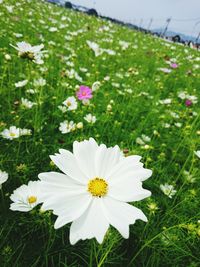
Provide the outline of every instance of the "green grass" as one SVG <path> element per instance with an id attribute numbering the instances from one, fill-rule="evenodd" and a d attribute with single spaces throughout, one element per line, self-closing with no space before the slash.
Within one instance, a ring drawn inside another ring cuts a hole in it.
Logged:
<path id="1" fill-rule="evenodd" d="M 0 266 L 4 267 L 76 267 L 91 266 L 182 267 L 200 267 L 199 247 L 200 243 L 200 210 L 199 205 L 200 193 L 199 184 L 200 180 L 199 160 L 194 151 L 200 149 L 200 112 L 199 103 L 186 107 L 185 102 L 178 97 L 178 92 L 185 91 L 190 95 L 195 95 L 199 100 L 200 94 L 200 52 L 176 44 L 168 43 L 160 39 L 77 12 L 54 6 L 41 1 L 4 0 L 0 8 L 0 132 L 12 125 L 33 130 L 31 136 L 24 136 L 12 141 L 0 138 L 0 169 L 9 172 L 9 178 L 2 188 L 2 197 L 0 203 Z M 28 213 L 13 212 L 9 210 L 10 200 L 9 196 L 16 188 L 30 180 L 36 180 L 39 173 L 56 169 L 50 162 L 49 155 L 56 153 L 60 147 L 71 150 L 73 141 L 86 139 L 93 136 L 98 142 L 110 146 L 118 144 L 122 150 L 127 148 L 129 155 L 134 154 L 141 155 L 146 167 L 153 170 L 153 176 L 143 185 L 152 192 L 152 197 L 134 204 L 142 209 L 149 219 L 148 224 L 138 221 L 130 227 L 130 238 L 126 241 L 112 227 L 108 232 L 102 245 L 98 245 L 95 240 L 79 241 L 74 247 L 69 244 L 69 225 L 57 230 L 53 228 L 55 217 L 49 212 L 41 213 L 37 208 Z M 58 108 L 67 97 L 75 94 L 77 85 L 83 84 L 91 87 L 95 81 L 100 81 L 102 87 L 94 93 L 90 106 L 83 106 L 80 102 L 76 111 L 63 114 Z M 18 57 L 17 51 L 9 45 L 20 41 L 26 41 L 35 46 L 43 42 L 47 51 L 44 64 L 40 66 Z M 59 124 L 66 119 L 84 123 L 83 129 L 63 135 L 59 130 Z M 104 54 L 97 58 L 85 42 L 88 40 L 96 42 L 102 47 L 116 51 L 116 56 Z M 83 79 L 81 83 L 62 74 L 67 69 L 71 69 L 66 62 L 72 62 L 75 69 Z M 167 67 L 166 58 L 176 58 L 179 67 L 167 75 L 158 69 Z M 160 190 L 160 184 L 173 184 L 177 192 L 171 199 Z M 29 109 L 23 109 L 20 104 L 22 96 L 38 104 Z M 145 147 L 135 142 L 143 133 L 152 139 Z M 90 112 L 98 118 L 95 124 L 90 125 L 82 118 Z M 44 87 L 35 88 L 34 80 L 42 77 L 47 80 Z M 22 88 L 15 88 L 15 83 L 28 78 L 28 84 Z M 119 44 L 120 40 L 130 42 L 129 48 L 123 52 Z M 173 102 L 169 105 L 160 104 L 159 100 L 171 98 Z M 148 206 L 155 202 L 158 208 L 154 213 Z M 37 89 L 37 93 L 32 95 L 26 92 L 27 89 Z M 98 31 L 104 25 L 109 26 L 109 31 Z M 49 27 L 58 27 L 58 32 L 49 32 Z M 187 178 L 186 171 L 195 178 L 192 182 Z M 169 112 L 176 112 L 180 118 L 173 118 Z M 5 5 L 14 7 L 12 13 L 8 12 Z M 113 102 L 111 111 L 106 110 L 109 102 Z M 14 33 L 22 33 L 22 38 L 15 37 Z M 86 73 L 81 72 L 79 68 L 88 68 Z M 6 54 L 11 55 L 11 60 L 4 59 Z M 65 36 L 72 36 L 71 40 L 66 40 Z M 175 126 L 177 122 L 182 124 L 180 128 Z M 107 76 L 111 77 L 109 81 L 103 80 Z M 163 127 L 166 123 L 170 124 L 169 128 Z M 70 34 L 82 30 L 76 35 Z M 126 89 L 133 89 L 130 94 Z M 115 83 L 120 84 L 118 89 Z"/>

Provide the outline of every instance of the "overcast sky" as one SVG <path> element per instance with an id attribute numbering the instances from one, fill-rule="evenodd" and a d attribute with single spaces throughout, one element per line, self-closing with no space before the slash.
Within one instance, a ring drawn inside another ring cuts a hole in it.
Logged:
<path id="1" fill-rule="evenodd" d="M 197 36 L 197 35 L 200 30 L 200 0 L 95 0 L 71 0 L 72 3 L 80 5 L 91 8 L 95 8 L 100 14 L 105 15 L 138 25 L 142 25 L 142 26 L 147 28 L 149 24 L 151 18 L 153 18 L 151 29 L 163 27 L 166 23 L 166 18 L 172 17 L 172 20 L 169 26 L 169 30 L 176 31 L 189 35 Z M 195 27 L 195 23 L 197 24 Z"/>

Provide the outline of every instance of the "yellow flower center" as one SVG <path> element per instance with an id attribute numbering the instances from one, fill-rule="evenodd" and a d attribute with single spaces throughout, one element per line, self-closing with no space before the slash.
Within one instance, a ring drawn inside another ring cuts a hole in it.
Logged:
<path id="1" fill-rule="evenodd" d="M 92 195 L 93 196 L 98 197 L 102 197 L 106 195 L 108 191 L 108 185 L 106 181 L 104 179 L 96 177 L 96 178 L 93 179 L 89 181 L 88 186 L 88 190 Z"/>
<path id="2" fill-rule="evenodd" d="M 32 204 L 36 202 L 37 201 L 37 197 L 35 196 L 31 196 L 27 198 L 29 199 L 28 200 L 29 204 Z"/>
<path id="3" fill-rule="evenodd" d="M 11 132 L 10 135 L 12 137 L 13 137 L 17 134 Z"/>
<path id="4" fill-rule="evenodd" d="M 71 106 L 71 102 L 67 101 L 69 102 L 66 103 L 68 107 Z"/>

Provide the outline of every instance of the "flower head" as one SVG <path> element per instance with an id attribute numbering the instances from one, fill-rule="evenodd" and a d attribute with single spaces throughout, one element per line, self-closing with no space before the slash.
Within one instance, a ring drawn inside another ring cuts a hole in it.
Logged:
<path id="1" fill-rule="evenodd" d="M 94 124 L 96 121 L 96 116 L 93 115 L 89 113 L 90 114 L 88 114 L 83 118 L 89 123 Z"/>
<path id="2" fill-rule="evenodd" d="M 173 185 L 170 185 L 166 183 L 166 184 L 163 185 L 162 183 L 160 186 L 160 188 L 164 194 L 168 196 L 170 198 L 171 198 L 175 195 L 177 191 L 175 190 Z"/>
<path id="3" fill-rule="evenodd" d="M 27 184 L 29 185 L 23 185 L 18 188 L 15 190 L 14 191 L 10 198 L 14 203 L 13 202 L 10 206 L 10 209 L 14 211 L 18 211 L 27 212 L 31 210 L 37 205 L 40 203 L 40 181 L 31 181 Z"/>
<path id="4" fill-rule="evenodd" d="M 42 44 L 34 46 L 24 41 L 21 42 L 19 42 L 18 41 L 17 46 L 10 45 L 13 47 L 18 51 L 18 55 L 23 58 L 26 58 L 32 61 L 37 64 L 43 64 L 42 55 L 43 57 L 43 51 L 41 51 L 44 47 L 44 45 Z"/>
<path id="5" fill-rule="evenodd" d="M 185 105 L 189 107 L 190 106 L 192 105 L 192 101 L 188 99 L 185 101 Z"/>
<path id="6" fill-rule="evenodd" d="M 92 94 L 92 89 L 86 86 L 82 86 L 84 85 L 80 86 L 79 91 L 77 93 L 77 97 L 79 100 L 90 99 L 93 97 Z"/>
<path id="7" fill-rule="evenodd" d="M 75 244 L 80 239 L 84 240 L 95 237 L 99 243 L 102 243 L 105 235 L 110 225 L 114 226 L 121 234 L 125 238 L 129 238 L 129 225 L 134 223 L 138 218 L 146 222 L 147 218 L 141 210 L 125 202 L 138 201 L 150 196 L 151 192 L 142 188 L 142 182 L 151 176 L 152 171 L 144 168 L 140 160 L 141 156 L 133 156 L 123 157 L 118 146 L 107 148 L 104 144 L 98 145 L 94 139 L 91 138 L 82 142 L 73 142 L 73 153 L 67 150 L 60 149 L 58 154 L 49 157 L 63 173 L 49 172 L 38 174 L 41 181 L 41 199 L 43 203 L 42 209 L 47 210 L 53 210 L 53 213 L 58 216 L 54 226 L 56 229 L 61 227 L 70 222 L 72 222 L 70 230 L 70 240 L 71 244 Z"/>
<path id="8" fill-rule="evenodd" d="M 77 108 L 77 102 L 74 96 L 70 96 L 72 97 L 68 97 L 63 103 L 63 104 L 67 109 L 68 110 L 76 110 Z"/>

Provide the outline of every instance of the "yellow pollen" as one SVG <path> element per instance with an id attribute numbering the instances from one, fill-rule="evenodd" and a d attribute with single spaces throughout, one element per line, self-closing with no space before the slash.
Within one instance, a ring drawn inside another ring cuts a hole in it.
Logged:
<path id="1" fill-rule="evenodd" d="M 106 195 L 108 191 L 108 185 L 106 181 L 104 179 L 96 177 L 96 178 L 93 179 L 89 181 L 88 186 L 88 190 L 92 195 L 93 196 L 98 197 L 102 197 Z"/>
<path id="2" fill-rule="evenodd" d="M 71 102 L 67 102 L 67 104 L 66 102 L 67 106 L 71 106 Z"/>
<path id="3" fill-rule="evenodd" d="M 10 133 L 10 136 L 13 137 L 17 134 L 14 133 Z"/>
<path id="4" fill-rule="evenodd" d="M 37 197 L 35 196 L 31 196 L 27 198 L 29 199 L 28 200 L 29 204 L 32 204 L 36 202 L 37 201 Z"/>

